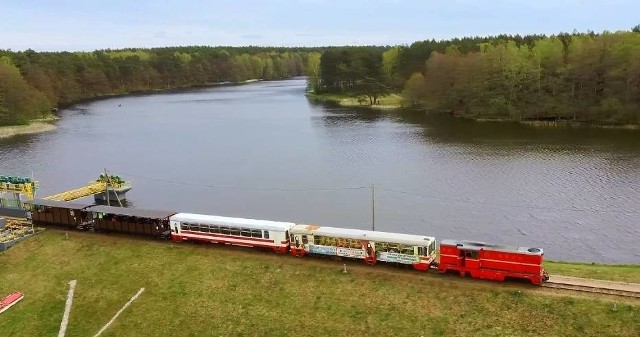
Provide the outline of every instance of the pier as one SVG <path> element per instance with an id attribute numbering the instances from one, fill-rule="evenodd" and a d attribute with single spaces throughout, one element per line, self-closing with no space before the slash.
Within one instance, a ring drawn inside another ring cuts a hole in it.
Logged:
<path id="1" fill-rule="evenodd" d="M 42 199 L 54 201 L 68 202 L 93 195 L 96 202 L 105 202 L 109 205 L 118 205 L 122 206 L 122 201 L 126 200 L 126 192 L 132 189 L 131 181 L 126 181 L 115 175 L 109 175 L 106 170 L 94 181 L 88 182 L 87 185 L 66 191 L 44 197 Z M 32 178 L 16 176 L 0 176 L 0 209 L 2 209 L 2 214 L 10 216 L 21 216 L 13 213 L 17 211 L 24 211 L 23 206 L 24 201 L 29 200 L 34 200 L 36 197 L 36 192 L 39 187 L 39 183 Z"/>

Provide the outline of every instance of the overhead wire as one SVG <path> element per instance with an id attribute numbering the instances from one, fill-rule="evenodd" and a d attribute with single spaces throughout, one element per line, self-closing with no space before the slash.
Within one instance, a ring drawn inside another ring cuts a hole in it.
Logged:
<path id="1" fill-rule="evenodd" d="M 381 187 L 376 187 L 378 189 L 390 192 L 408 195 L 419 197 L 459 203 L 474 204 L 493 206 L 497 206 L 513 208 L 517 208 L 541 210 L 564 211 L 586 212 L 603 213 L 614 213 L 637 214 L 640 212 L 636 211 L 601 210 L 593 209 L 569 208 L 547 207 L 543 206 L 521 205 L 515 205 L 491 202 L 467 200 L 445 198 L 398 190 Z"/>
<path id="2" fill-rule="evenodd" d="M 180 185 L 198 187 L 210 188 L 214 189 L 237 190 L 260 191 L 270 191 L 293 192 L 321 191 L 332 191 L 355 190 L 369 189 L 371 186 L 359 186 L 335 188 L 290 188 L 268 187 L 251 187 L 229 186 L 210 185 L 176 181 L 158 178 L 146 177 L 128 173 L 117 171 L 119 175 L 154 181 L 162 182 Z"/>
<path id="3" fill-rule="evenodd" d="M 556 207 L 552 207 L 529 205 L 517 205 L 483 201 L 466 200 L 436 196 L 412 192 L 389 188 L 376 184 L 374 189 L 394 193 L 455 203 L 471 204 L 535 210 L 562 211 L 599 213 L 640 214 L 640 211 L 634 211 L 590 209 Z M 227 190 L 262 191 L 297 192 L 327 192 L 357 190 L 370 190 L 373 186 L 355 186 L 335 188 L 290 188 L 268 187 L 255 187 L 225 186 L 204 184 L 200 184 L 149 177 L 118 171 L 119 175 L 141 179 L 187 186 Z"/>

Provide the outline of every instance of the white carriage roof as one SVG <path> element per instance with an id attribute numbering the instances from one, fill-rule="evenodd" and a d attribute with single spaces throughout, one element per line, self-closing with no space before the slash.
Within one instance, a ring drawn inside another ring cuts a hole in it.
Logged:
<path id="1" fill-rule="evenodd" d="M 175 221 L 191 223 L 236 227 L 248 227 L 256 229 L 271 230 L 284 231 L 288 230 L 296 224 L 289 222 L 281 222 L 265 220 L 260 220 L 240 218 L 218 216 L 198 214 L 188 213 L 179 213 L 170 217 L 170 221 Z"/>
<path id="2" fill-rule="evenodd" d="M 297 225 L 291 229 L 291 233 L 296 234 L 303 234 L 327 236 L 352 239 L 369 240 L 376 242 L 383 242 L 396 243 L 419 246 L 429 246 L 435 239 L 435 237 L 406 234 L 384 232 L 342 228 L 328 227 L 324 227 L 312 225 Z"/>
<path id="3" fill-rule="evenodd" d="M 474 250 L 479 250 L 483 249 L 499 251 L 518 253 L 533 255 L 543 255 L 543 248 L 528 247 L 509 245 L 492 244 L 483 242 L 470 241 L 460 240 L 441 240 L 441 245 L 448 245 L 457 246 L 461 249 Z"/>

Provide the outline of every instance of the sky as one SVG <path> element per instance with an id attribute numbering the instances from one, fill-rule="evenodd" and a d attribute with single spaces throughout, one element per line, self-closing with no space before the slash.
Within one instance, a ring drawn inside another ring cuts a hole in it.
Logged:
<path id="1" fill-rule="evenodd" d="M 416 41 L 457 37 L 505 34 L 557 34 L 561 32 L 572 32 L 629 30 L 640 23 L 640 0 L 379 0 L 249 0 L 212 1 L 184 0 L 179 1 L 117 0 L 102 1 L 80 0 L 24 0 L 20 1 L 4 1 L 0 6 L 0 49 L 48 51 L 88 51 L 103 49 L 162 47 L 196 45 L 219 46 L 280 46 L 379 45 L 409 45 Z"/>

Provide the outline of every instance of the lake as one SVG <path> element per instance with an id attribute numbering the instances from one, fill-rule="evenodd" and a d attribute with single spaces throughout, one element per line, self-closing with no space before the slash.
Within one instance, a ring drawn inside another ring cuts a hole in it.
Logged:
<path id="1" fill-rule="evenodd" d="M 55 131 L 0 140 L 1 174 L 33 176 L 40 182 L 39 197 L 82 186 L 105 170 L 132 181 L 134 188 L 127 194 L 129 207 L 157 209 L 356 228 L 427 235 L 442 239 L 465 239 L 545 248 L 546 259 L 611 263 L 640 263 L 640 131 L 579 128 L 543 128 L 510 123 L 478 122 L 414 111 L 394 112 L 346 108 L 311 101 L 305 97 L 305 79 L 296 79 L 135 96 L 116 97 L 77 105 L 62 111 Z"/>

